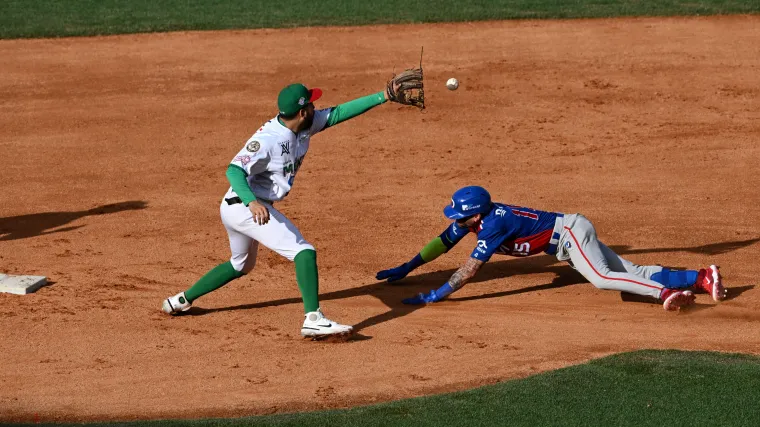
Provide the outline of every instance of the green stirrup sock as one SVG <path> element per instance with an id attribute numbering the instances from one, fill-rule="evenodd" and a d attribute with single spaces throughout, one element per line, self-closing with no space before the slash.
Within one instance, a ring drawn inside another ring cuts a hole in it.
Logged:
<path id="1" fill-rule="evenodd" d="M 295 260 L 296 278 L 303 300 L 305 312 L 307 313 L 315 311 L 319 308 L 318 289 L 318 273 L 316 261 L 316 252 L 313 250 L 303 250 L 296 255 Z"/>
<path id="2" fill-rule="evenodd" d="M 244 273 L 236 271 L 229 261 L 215 267 L 207 273 L 185 292 L 185 296 L 188 301 L 192 303 L 196 299 L 223 286 L 231 281 L 244 275 Z"/>

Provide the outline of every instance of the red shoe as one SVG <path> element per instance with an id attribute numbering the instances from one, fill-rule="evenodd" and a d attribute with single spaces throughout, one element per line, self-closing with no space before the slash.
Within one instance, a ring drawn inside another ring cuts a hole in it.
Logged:
<path id="1" fill-rule="evenodd" d="M 703 290 L 711 295 L 714 301 L 720 301 L 726 298 L 727 293 L 722 283 L 722 280 L 718 266 L 712 265 L 706 269 L 700 269 L 698 275 L 697 280 L 695 284 L 695 288 Z"/>
<path id="2" fill-rule="evenodd" d="M 693 304 L 695 301 L 695 297 L 692 291 L 688 290 L 683 290 L 663 288 L 660 295 L 660 298 L 663 302 L 663 308 L 667 311 L 677 311 L 686 306 Z"/>

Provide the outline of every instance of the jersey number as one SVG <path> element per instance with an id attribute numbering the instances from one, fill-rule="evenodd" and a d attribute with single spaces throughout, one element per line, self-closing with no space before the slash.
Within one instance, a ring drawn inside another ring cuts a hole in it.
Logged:
<path id="1" fill-rule="evenodd" d="M 538 220 L 538 215 L 534 213 L 525 211 L 523 211 L 516 209 L 511 209 L 511 211 L 514 215 L 529 218 L 534 220 Z"/>
<path id="2" fill-rule="evenodd" d="M 524 242 L 520 243 L 515 243 L 514 253 L 524 255 L 528 255 L 530 252 L 530 243 L 528 242 Z"/>

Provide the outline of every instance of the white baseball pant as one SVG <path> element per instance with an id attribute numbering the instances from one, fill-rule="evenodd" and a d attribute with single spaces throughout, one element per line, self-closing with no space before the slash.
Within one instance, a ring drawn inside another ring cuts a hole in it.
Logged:
<path id="1" fill-rule="evenodd" d="M 262 226 L 253 221 L 252 213 L 244 204 L 240 203 L 230 205 L 223 200 L 220 207 L 221 218 L 228 234 L 231 253 L 230 261 L 235 270 L 247 273 L 254 268 L 259 243 L 288 259 L 292 262 L 298 253 L 307 249 L 314 250 L 313 246 L 302 236 L 298 228 L 286 217 L 269 203 L 259 200 L 258 202 L 266 206 L 270 214 L 270 221 Z"/>
<path id="2" fill-rule="evenodd" d="M 564 215 L 563 226 L 557 250 L 557 258 L 561 261 L 570 260 L 575 268 L 579 272 L 591 283 L 597 288 L 615 290 L 659 298 L 663 285 L 649 279 L 653 274 L 662 271 L 662 266 L 639 266 L 617 255 L 609 248 L 598 240 L 595 228 L 589 220 L 580 214 Z"/>

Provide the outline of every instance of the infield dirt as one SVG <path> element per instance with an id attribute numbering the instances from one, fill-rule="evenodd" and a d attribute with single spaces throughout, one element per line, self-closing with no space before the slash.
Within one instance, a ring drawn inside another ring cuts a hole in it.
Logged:
<path id="1" fill-rule="evenodd" d="M 47 275 L 52 284 L 28 296 L 1 295 L 0 421 L 87 420 L 230 416 L 341 407 L 462 389 L 554 369 L 612 353 L 641 348 L 703 349 L 760 354 L 760 291 L 757 287 L 760 189 L 760 16 L 497 22 L 431 25 L 176 33 L 86 38 L 0 41 L 0 153 L 0 270 L 5 273 Z M 333 320 L 356 325 L 358 337 L 347 343 L 309 342 L 298 337 L 303 313 L 292 264 L 263 248 L 255 272 L 197 301 L 189 315 L 170 317 L 160 312 L 161 299 L 183 290 L 230 254 L 217 207 L 227 187 L 224 169 L 249 136 L 274 114 L 277 91 L 294 80 L 325 89 L 323 108 L 381 90 L 393 71 L 417 64 L 420 46 L 424 46 L 428 109 L 424 111 L 387 104 L 316 136 L 289 197 L 278 206 L 318 249 L 323 310 Z M 374 272 L 406 261 L 448 224 L 441 211 L 454 189 L 471 183 L 486 186 L 497 201 L 588 216 L 596 226 L 601 240 L 634 262 L 689 268 L 720 264 L 730 297 L 718 306 L 702 293 L 692 311 L 666 314 L 660 306 L 594 288 L 568 266 L 547 255 L 523 259 L 494 256 L 472 283 L 445 302 L 422 308 L 402 306 L 401 299 L 439 286 L 465 261 L 475 242 L 471 237 L 436 262 L 425 265 L 398 286 L 374 281 Z M 460 88 L 452 93 L 444 85 L 449 77 L 459 78 Z"/>

